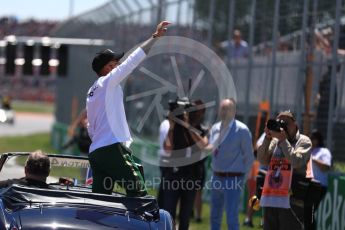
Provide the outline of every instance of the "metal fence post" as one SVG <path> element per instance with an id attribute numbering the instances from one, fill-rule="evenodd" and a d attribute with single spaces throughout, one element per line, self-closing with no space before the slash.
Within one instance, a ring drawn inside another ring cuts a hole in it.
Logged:
<path id="1" fill-rule="evenodd" d="M 180 25 L 181 9 L 182 0 L 178 0 L 177 2 L 178 6 L 177 5 L 176 20 L 176 24 L 177 30 L 179 29 Z"/>
<path id="2" fill-rule="evenodd" d="M 210 0 L 210 8 L 208 21 L 209 23 L 207 38 L 207 44 L 210 48 L 212 46 L 213 32 L 212 28 L 213 28 L 214 17 L 215 5 L 215 0 Z"/>
<path id="3" fill-rule="evenodd" d="M 165 4 L 165 0 L 158 0 L 158 4 L 157 15 L 157 20 L 156 24 L 157 24 L 161 21 L 164 16 L 164 10 Z"/>
<path id="4" fill-rule="evenodd" d="M 337 53 L 339 40 L 340 20 L 341 6 L 342 0 L 337 0 L 336 5 L 335 11 L 336 15 L 334 27 L 334 32 L 335 30 L 334 37 L 332 55 L 332 62 L 331 79 L 330 90 L 329 109 L 328 113 L 327 134 L 327 148 L 331 149 L 332 151 L 333 129 L 333 123 L 334 107 L 335 95 L 336 79 L 336 75 L 338 60 L 338 55 Z"/>
<path id="5" fill-rule="evenodd" d="M 255 18 L 256 8 L 256 0 L 252 0 L 251 11 L 251 19 L 249 31 L 249 35 L 248 60 L 247 82 L 246 86 L 245 101 L 245 105 L 244 124 L 248 124 L 249 119 L 250 107 L 250 87 L 252 74 L 253 62 L 253 55 L 252 48 L 254 41 Z"/>
<path id="6" fill-rule="evenodd" d="M 301 126 L 302 118 L 302 106 L 303 88 L 305 80 L 306 68 L 306 53 L 305 49 L 306 35 L 307 20 L 308 6 L 309 2 L 308 0 L 304 0 L 303 11 L 302 23 L 302 27 L 300 45 L 301 52 L 300 55 L 299 71 L 299 75 L 297 79 L 297 84 L 298 89 L 295 101 L 297 102 L 296 117 L 297 122 L 300 127 L 303 127 Z M 305 92 L 305 97 L 309 96 L 307 92 Z"/>
<path id="7" fill-rule="evenodd" d="M 138 20 L 137 22 L 139 26 L 142 22 L 142 18 L 143 8 L 139 2 L 139 0 L 134 0 L 135 5 L 136 5 L 139 10 L 138 11 Z"/>
<path id="8" fill-rule="evenodd" d="M 273 27 L 272 46 L 272 63 L 271 70 L 270 99 L 269 98 L 270 106 L 271 110 L 270 111 L 271 115 L 273 115 L 275 107 L 274 104 L 274 95 L 275 89 L 274 91 L 275 83 L 275 79 L 276 61 L 276 57 L 278 38 L 278 34 L 279 20 L 279 16 L 280 0 L 276 0 L 275 2 Z"/>
<path id="9" fill-rule="evenodd" d="M 189 3 L 189 7 L 187 8 L 189 8 L 188 12 L 189 15 L 192 14 L 191 19 L 190 25 L 189 28 L 189 33 L 192 39 L 193 37 L 194 39 L 194 25 L 196 20 L 195 7 L 195 1 L 193 0 L 189 0 L 188 3 Z"/>
<path id="10" fill-rule="evenodd" d="M 336 109 L 338 109 L 337 110 L 335 119 L 338 120 L 341 115 L 341 107 L 343 103 L 343 96 L 344 90 L 345 84 L 344 86 L 345 74 L 345 68 L 344 61 L 342 58 L 341 62 L 340 81 L 339 86 L 340 84 L 340 90 L 338 94 L 337 93 L 338 97 L 337 103 L 338 105 Z"/>
<path id="11" fill-rule="evenodd" d="M 227 56 L 227 60 L 230 65 L 231 55 L 231 46 L 230 46 L 232 39 L 233 30 L 234 24 L 234 17 L 235 13 L 234 12 L 235 4 L 235 0 L 229 0 L 229 11 L 228 9 L 229 15 L 229 19 L 228 24 L 229 28 L 228 33 L 228 39 Z"/>

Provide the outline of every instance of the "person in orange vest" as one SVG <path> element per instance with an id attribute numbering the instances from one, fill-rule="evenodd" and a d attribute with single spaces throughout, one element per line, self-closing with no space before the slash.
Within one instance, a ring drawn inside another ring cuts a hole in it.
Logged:
<path id="1" fill-rule="evenodd" d="M 257 156 L 260 163 L 269 166 L 265 180 L 261 198 L 260 205 L 264 210 L 264 230 L 288 230 L 293 229 L 295 230 L 304 229 L 304 199 L 299 197 L 299 192 L 296 188 L 297 182 L 306 178 L 306 172 L 307 164 L 309 160 L 312 146 L 311 140 L 307 136 L 300 134 L 294 114 L 289 111 L 283 111 L 274 119 L 268 121 L 265 130 L 266 135 L 262 145 L 258 149 Z M 294 191 L 292 195 L 290 191 Z"/>

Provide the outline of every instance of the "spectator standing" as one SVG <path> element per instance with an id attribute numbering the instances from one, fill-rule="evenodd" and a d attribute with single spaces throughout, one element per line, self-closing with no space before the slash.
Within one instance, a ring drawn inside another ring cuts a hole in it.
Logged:
<path id="1" fill-rule="evenodd" d="M 197 164 L 197 168 L 199 177 L 198 181 L 200 182 L 201 186 L 198 186 L 195 197 L 194 204 L 194 212 L 193 212 L 195 220 L 198 223 L 202 222 L 202 189 L 204 186 L 206 175 L 206 170 L 205 163 L 207 158 L 205 152 L 201 150 L 200 159 L 196 164 Z M 198 108 L 197 110 L 191 113 L 190 114 L 190 118 L 189 118 L 191 125 L 195 128 L 199 130 L 203 130 L 208 132 L 209 128 L 204 125 L 203 125 L 206 109 L 203 102 L 201 100 L 197 100 L 196 99 L 195 104 Z"/>
<path id="2" fill-rule="evenodd" d="M 170 127 L 168 119 L 164 119 L 161 123 L 159 129 L 159 146 L 158 155 L 160 168 L 161 176 L 161 181 L 158 192 L 157 199 L 159 207 L 162 208 L 164 207 L 164 197 L 163 182 L 165 177 L 164 176 L 166 171 L 166 167 L 163 167 L 165 161 L 170 157 L 170 153 L 164 150 L 164 142 L 167 136 Z"/>
<path id="3" fill-rule="evenodd" d="M 222 218 L 224 206 L 225 206 L 228 230 L 229 229 L 239 230 L 239 221 L 238 217 L 239 209 L 240 197 L 244 183 L 246 174 L 248 174 L 254 160 L 251 134 L 247 126 L 241 122 L 235 119 L 236 109 L 236 104 L 235 99 L 223 99 L 220 104 L 219 113 L 220 122 L 213 125 L 210 135 L 210 141 L 211 145 L 209 146 L 213 151 L 211 164 L 213 172 L 211 194 L 211 230 L 217 230 L 221 229 Z"/>
<path id="4" fill-rule="evenodd" d="M 91 144 L 91 140 L 88 134 L 87 128 L 87 124 L 88 124 L 86 111 L 84 108 L 79 115 L 71 124 L 68 129 L 68 134 L 71 139 L 63 146 L 63 148 L 67 148 L 76 143 L 81 154 L 86 155 L 88 155 L 89 149 Z"/>
<path id="5" fill-rule="evenodd" d="M 173 115 L 178 112 L 180 108 L 177 108 L 170 112 L 169 117 L 169 130 L 166 138 L 164 142 L 164 150 L 171 153 L 171 159 L 177 156 L 181 156 L 187 163 L 192 159 L 197 159 L 197 162 L 193 161 L 189 164 L 183 166 L 173 167 L 166 167 L 164 175 L 165 182 L 163 187 L 164 193 L 164 207 L 172 216 L 175 221 L 176 215 L 177 203 L 180 202 L 179 215 L 179 223 L 178 230 L 187 230 L 189 227 L 189 223 L 194 204 L 196 192 L 202 189 L 203 177 L 202 167 L 203 161 L 200 161 L 200 156 L 202 151 L 208 144 L 207 131 L 201 124 L 204 112 L 204 107 L 196 103 L 192 103 L 192 107 L 190 107 L 180 115 Z"/>
<path id="6" fill-rule="evenodd" d="M 75 143 L 78 147 L 79 153 L 84 156 L 88 156 L 90 146 L 92 142 L 90 137 L 89 136 L 87 128 L 88 122 L 86 109 L 83 109 L 78 116 L 71 124 L 68 129 L 68 134 L 70 138 L 69 141 L 62 146 L 63 149 L 69 148 L 69 147 L 74 145 Z M 81 174 L 86 176 L 85 180 L 87 185 L 92 183 L 91 181 L 93 180 L 92 175 L 92 171 L 90 167 L 86 168 L 82 168 L 81 170 Z"/>
<path id="7" fill-rule="evenodd" d="M 313 176 L 313 178 L 321 183 L 325 189 L 326 190 L 327 190 L 328 180 L 328 174 L 331 168 L 332 156 L 332 155 L 328 148 L 325 147 L 324 142 L 323 135 L 318 131 L 313 131 L 311 135 L 312 146 L 310 162 L 308 166 L 310 165 L 312 170 Z"/>
<path id="8" fill-rule="evenodd" d="M 228 55 L 230 55 L 230 59 L 245 58 L 249 57 L 248 56 L 248 44 L 246 41 L 242 40 L 242 35 L 240 30 L 234 30 L 233 34 L 233 38 L 227 48 Z"/>
<path id="9" fill-rule="evenodd" d="M 288 230 L 292 229 L 297 230 L 304 228 L 304 208 L 304 200 L 298 198 L 299 192 L 295 187 L 298 183 L 306 178 L 307 161 L 309 161 L 311 148 L 311 142 L 308 136 L 300 134 L 294 115 L 289 111 L 283 111 L 277 115 L 277 120 L 285 125 L 277 131 L 270 130 L 266 125 L 265 130 L 266 135 L 262 144 L 258 149 L 257 156 L 261 164 L 269 166 L 265 180 L 260 203 L 264 210 L 264 230 Z M 294 195 L 290 197 L 291 189 Z"/>
<path id="10" fill-rule="evenodd" d="M 331 152 L 324 146 L 324 142 L 323 135 L 318 131 L 316 130 L 312 132 L 310 137 L 312 142 L 312 147 L 311 154 L 307 169 L 307 177 L 311 178 L 317 183 L 321 186 L 313 187 L 310 188 L 317 188 L 317 190 L 311 191 L 315 196 L 317 192 L 316 198 L 311 205 L 305 206 L 305 212 L 304 217 L 305 225 L 305 229 L 316 230 L 316 224 L 314 214 L 327 191 L 328 179 L 328 174 L 331 168 L 332 158 Z"/>
<path id="11" fill-rule="evenodd" d="M 337 105 L 337 97 L 338 92 L 337 91 L 337 87 L 335 87 L 335 94 L 334 101 L 332 102 L 330 100 L 330 90 L 332 74 L 332 65 L 329 60 L 327 67 L 327 71 L 322 77 L 322 78 L 319 83 L 319 87 L 317 97 L 317 101 L 316 106 L 317 104 L 316 124 L 316 128 L 322 133 L 326 133 L 327 131 L 327 123 L 329 118 L 329 114 L 328 112 L 329 108 L 331 105 L 331 103 L 333 103 L 333 109 L 337 110 L 336 109 Z M 340 65 L 337 65 L 336 70 L 336 78 L 339 78 L 340 69 Z"/>

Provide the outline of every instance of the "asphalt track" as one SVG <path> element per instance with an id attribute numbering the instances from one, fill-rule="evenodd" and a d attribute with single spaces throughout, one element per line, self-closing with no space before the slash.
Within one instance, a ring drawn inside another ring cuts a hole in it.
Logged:
<path id="1" fill-rule="evenodd" d="M 50 132 L 54 121 L 54 116 L 51 114 L 29 113 L 15 113 L 15 121 L 14 125 L 4 123 L 0 123 L 0 136 L 13 136 L 34 134 L 37 133 Z M 24 176 L 24 170 L 22 166 L 18 166 L 15 161 L 11 160 L 7 162 L 0 175 L 0 180 L 15 178 L 20 178 Z M 48 178 L 51 180 L 56 181 L 56 178 Z"/>
<path id="2" fill-rule="evenodd" d="M 15 122 L 13 125 L 4 123 L 0 123 L 0 136 L 9 136 L 26 135 L 38 133 L 50 132 L 53 124 L 54 122 L 54 116 L 51 114 L 29 113 L 21 113 L 17 112 L 15 115 Z"/>

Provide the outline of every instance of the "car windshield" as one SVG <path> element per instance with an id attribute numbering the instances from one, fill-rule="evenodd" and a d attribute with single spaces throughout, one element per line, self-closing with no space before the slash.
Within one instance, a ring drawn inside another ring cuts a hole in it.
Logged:
<path id="1" fill-rule="evenodd" d="M 80 186 L 89 186 L 86 181 L 89 165 L 88 159 L 64 157 L 56 155 L 58 156 L 49 156 L 50 161 L 51 165 L 50 175 L 47 179 L 47 183 L 51 184 L 55 184 L 64 179 L 73 182 L 73 185 Z M 21 178 L 25 176 L 24 168 L 28 155 L 13 155 L 8 157 L 1 170 L 0 175 L 0 180 L 4 180 L 17 178 Z"/>
<path id="2" fill-rule="evenodd" d="M 11 205 L 18 205 L 28 204 L 33 208 L 37 204 L 41 204 L 45 206 L 54 208 L 70 206 L 70 207 L 90 209 L 95 208 L 103 212 L 112 213 L 116 213 L 116 215 L 125 215 L 129 222 L 129 215 L 137 219 L 151 221 L 158 221 L 160 214 L 158 205 L 156 200 L 153 196 L 140 197 L 136 198 L 132 197 L 128 198 L 124 194 L 115 191 L 111 196 L 106 194 L 92 193 L 91 186 L 86 181 L 86 175 L 89 168 L 89 162 L 87 158 L 70 156 L 56 155 L 48 155 L 50 162 L 50 176 L 47 178 L 48 188 L 44 188 L 32 186 L 27 186 L 20 184 L 12 184 L 8 187 L 0 189 L 0 200 L 4 199 Z M 24 168 L 28 155 L 24 153 L 7 153 L 0 156 L 0 165 L 3 164 L 0 173 L 0 180 L 15 179 L 25 177 L 25 172 Z"/>

